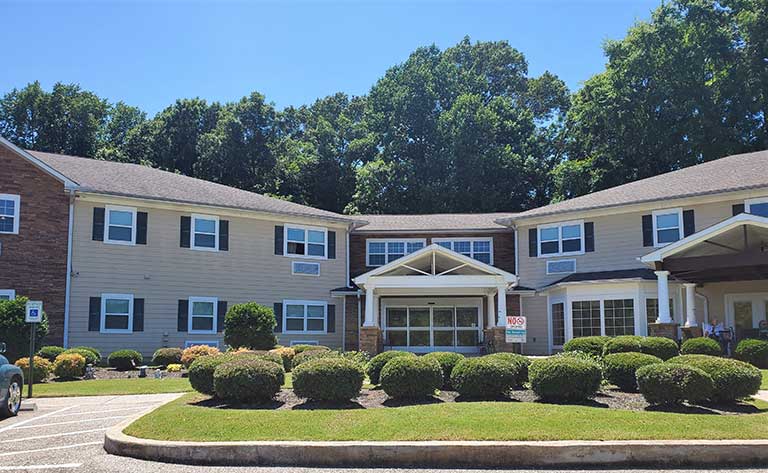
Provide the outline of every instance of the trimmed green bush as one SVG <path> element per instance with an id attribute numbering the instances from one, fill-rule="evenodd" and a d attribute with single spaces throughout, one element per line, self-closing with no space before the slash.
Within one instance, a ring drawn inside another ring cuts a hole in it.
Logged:
<path id="1" fill-rule="evenodd" d="M 99 358 L 96 353 L 88 349 L 82 348 L 71 348 L 64 351 L 63 353 L 68 354 L 79 354 L 84 357 L 86 361 L 86 365 L 92 365 L 96 366 L 98 364 Z"/>
<path id="2" fill-rule="evenodd" d="M 513 353 L 503 353 L 499 352 L 484 356 L 490 359 L 496 360 L 508 365 L 513 372 L 515 379 L 515 383 L 512 388 L 521 388 L 528 380 L 528 372 L 531 361 L 528 357 Z"/>
<path id="3" fill-rule="evenodd" d="M 565 343 L 563 347 L 564 352 L 578 351 L 588 353 L 598 358 L 602 357 L 605 344 L 610 340 L 610 337 L 604 336 L 591 336 L 585 337 L 574 338 Z"/>
<path id="4" fill-rule="evenodd" d="M 768 368 L 768 341 L 757 339 L 745 339 L 740 341 L 734 351 L 734 357 L 739 360 L 749 363 L 761 369 L 765 369 Z"/>
<path id="5" fill-rule="evenodd" d="M 381 388 L 391 397 L 398 399 L 414 399 L 423 398 L 433 395 L 436 390 L 440 388 L 443 380 L 440 365 L 435 359 L 414 356 L 405 358 L 401 356 L 390 359 L 381 370 L 380 377 Z"/>
<path id="6" fill-rule="evenodd" d="M 14 300 L 0 300 L 0 341 L 6 342 L 6 351 L 4 355 L 8 360 L 12 362 L 24 356 L 29 356 L 29 342 L 33 324 L 25 323 L 27 297 L 18 295 Z M 37 340 L 43 340 L 48 333 L 48 318 L 44 311 L 42 322 L 38 324 L 34 324 L 36 331 L 36 336 Z"/>
<path id="7" fill-rule="evenodd" d="M 217 397 L 232 402 L 261 402 L 270 400 L 279 392 L 284 381 L 285 375 L 281 364 L 245 356 L 235 356 L 234 358 L 216 367 L 213 376 L 214 391 Z"/>
<path id="8" fill-rule="evenodd" d="M 274 348 L 277 343 L 277 339 L 274 333 L 274 329 L 277 324 L 273 309 L 253 302 L 232 305 L 227 311 L 224 321 L 224 342 L 231 347 L 239 348 L 243 347 L 255 350 L 269 350 Z"/>
<path id="9" fill-rule="evenodd" d="M 96 362 L 97 364 L 101 362 L 102 357 L 101 352 L 97 348 L 86 346 L 76 346 L 69 349 L 74 350 L 87 350 L 93 353 L 96 357 Z"/>
<path id="10" fill-rule="evenodd" d="M 152 364 L 158 366 L 166 367 L 167 365 L 174 364 L 180 364 L 183 351 L 179 348 L 159 348 L 153 355 Z"/>
<path id="11" fill-rule="evenodd" d="M 138 352 L 134 350 L 125 349 L 123 350 L 119 350 L 111 353 L 108 358 L 109 366 L 113 367 L 120 371 L 131 370 L 140 365 L 143 361 L 143 356 Z"/>
<path id="12" fill-rule="evenodd" d="M 641 341 L 642 337 L 633 335 L 624 335 L 615 337 L 609 339 L 606 343 L 603 350 L 603 356 L 614 353 L 631 352 L 641 352 L 642 348 Z"/>
<path id="13" fill-rule="evenodd" d="M 221 353 L 217 347 L 213 347 L 206 345 L 194 345 L 183 349 L 181 361 L 185 367 L 189 368 L 194 361 L 199 357 L 206 356 L 217 355 Z"/>
<path id="14" fill-rule="evenodd" d="M 367 365 L 371 358 L 370 353 L 363 351 L 346 351 L 341 353 L 341 356 L 346 359 L 353 361 L 359 364 L 364 372 Z"/>
<path id="15" fill-rule="evenodd" d="M 541 399 L 567 402 L 582 401 L 594 397 L 600 387 L 602 378 L 600 365 L 594 361 L 567 356 L 555 356 L 550 358 L 533 360 L 529 368 L 529 380 L 531 384 L 531 388 Z"/>
<path id="16" fill-rule="evenodd" d="M 323 358 L 339 358 L 342 356 L 337 352 L 329 350 L 307 350 L 297 354 L 293 359 L 292 363 L 292 367 L 294 370 L 302 364 L 308 361 Z"/>
<path id="17" fill-rule="evenodd" d="M 624 353 L 614 353 L 605 356 L 603 360 L 603 373 L 606 380 L 615 385 L 622 391 L 629 392 L 636 392 L 638 387 L 637 384 L 636 373 L 637 369 L 643 366 L 660 363 L 664 360 L 660 358 L 649 354 L 630 352 Z"/>
<path id="18" fill-rule="evenodd" d="M 50 374 L 51 370 L 51 363 L 45 358 L 38 356 L 34 356 L 34 367 L 32 371 L 33 379 L 33 383 L 38 383 L 45 382 Z M 28 380 L 30 376 L 29 361 L 29 357 L 24 357 L 17 360 L 15 364 L 17 367 L 21 368 L 24 374 L 24 379 Z"/>
<path id="19" fill-rule="evenodd" d="M 46 359 L 51 362 L 54 362 L 57 356 L 63 353 L 66 349 L 62 347 L 58 346 L 45 346 L 41 347 L 37 354 L 41 357 Z"/>
<path id="20" fill-rule="evenodd" d="M 361 365 L 356 361 L 339 357 L 328 357 L 314 359 L 301 364 L 293 373 L 293 386 L 294 392 L 297 396 L 314 400 L 346 401 L 357 397 L 360 393 L 365 375 Z"/>
<path id="21" fill-rule="evenodd" d="M 380 375 L 381 371 L 388 361 L 394 358 L 403 356 L 412 357 L 416 356 L 413 353 L 401 351 L 385 351 L 371 358 L 366 367 L 366 373 L 371 383 L 375 385 L 380 384 Z"/>
<path id="22" fill-rule="evenodd" d="M 722 348 L 718 342 L 708 337 L 697 337 L 695 338 L 691 338 L 682 343 L 680 353 L 683 355 L 702 354 L 701 355 L 722 356 Z"/>
<path id="23" fill-rule="evenodd" d="M 486 399 L 495 399 L 506 395 L 513 388 L 519 384 L 519 380 L 514 370 L 519 364 L 505 361 L 497 357 L 485 356 L 484 357 L 466 358 L 457 363 L 451 374 L 451 384 L 460 395 L 467 398 Z"/>
<path id="24" fill-rule="evenodd" d="M 330 350 L 330 348 L 325 346 L 319 345 L 296 344 L 290 347 L 294 350 L 297 355 L 305 351 L 320 350 Z"/>
<path id="25" fill-rule="evenodd" d="M 448 389 L 451 387 L 451 374 L 456 364 L 465 359 L 464 355 L 454 352 L 433 352 L 423 356 L 426 358 L 434 359 L 440 364 L 443 378 L 442 389 Z"/>
<path id="26" fill-rule="evenodd" d="M 681 364 L 698 368 L 710 375 L 714 382 L 714 390 L 709 400 L 717 402 L 729 402 L 755 395 L 760 388 L 762 379 L 761 371 L 750 364 L 738 360 L 702 355 L 682 355 L 668 360 L 668 363 Z"/>
<path id="27" fill-rule="evenodd" d="M 295 350 L 289 347 L 279 347 L 271 350 L 270 349 L 270 353 L 278 354 L 282 358 L 284 370 L 287 372 L 291 371 L 292 367 L 292 361 L 296 354 Z"/>
<path id="28" fill-rule="evenodd" d="M 53 370 L 55 377 L 63 379 L 72 379 L 81 377 L 84 375 L 86 363 L 85 358 L 81 355 L 77 353 L 63 353 L 57 357 L 54 363 Z"/>
<path id="29" fill-rule="evenodd" d="M 220 365 L 233 359 L 234 355 L 228 354 L 220 354 L 216 355 L 209 355 L 197 357 L 188 368 L 188 377 L 192 388 L 201 393 L 211 395 L 215 395 L 214 384 L 214 373 L 216 368 Z"/>
<path id="30" fill-rule="evenodd" d="M 711 396 L 714 389 L 714 384 L 711 376 L 702 370 L 691 366 L 673 363 L 657 363 L 640 367 L 636 372 L 637 382 L 640 391 L 648 403 L 655 405 L 661 405 L 678 404 L 684 401 L 688 401 L 693 403 L 705 400 Z"/>
<path id="31" fill-rule="evenodd" d="M 671 339 L 663 337 L 641 337 L 640 341 L 641 353 L 651 355 L 659 358 L 663 360 L 667 360 L 680 354 L 677 343 Z"/>

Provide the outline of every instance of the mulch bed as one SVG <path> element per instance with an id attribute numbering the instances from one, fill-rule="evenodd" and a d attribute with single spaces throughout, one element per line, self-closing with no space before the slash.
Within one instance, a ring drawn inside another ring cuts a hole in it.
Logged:
<path id="1" fill-rule="evenodd" d="M 139 374 L 139 370 L 120 371 L 113 368 L 101 367 L 95 367 L 94 379 L 98 380 L 117 379 L 125 379 L 138 378 Z M 179 378 L 186 375 L 186 373 L 178 372 L 171 372 L 165 371 L 165 378 Z M 154 368 L 147 368 L 147 378 L 153 378 L 155 370 Z M 73 380 L 61 380 L 57 379 L 52 376 L 47 382 L 69 381 Z"/>

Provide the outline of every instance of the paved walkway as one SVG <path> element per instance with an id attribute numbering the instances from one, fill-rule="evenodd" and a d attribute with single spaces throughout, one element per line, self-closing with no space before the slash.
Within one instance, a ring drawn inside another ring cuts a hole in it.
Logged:
<path id="1" fill-rule="evenodd" d="M 760 390 L 756 396 L 755 397 L 761 400 L 768 402 L 768 390 Z"/>

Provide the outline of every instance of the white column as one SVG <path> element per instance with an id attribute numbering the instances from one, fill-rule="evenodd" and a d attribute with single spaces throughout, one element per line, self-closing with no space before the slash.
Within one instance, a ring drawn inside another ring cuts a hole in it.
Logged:
<path id="1" fill-rule="evenodd" d="M 671 323 L 673 322 L 670 315 L 669 304 L 669 294 L 668 281 L 669 271 L 654 271 L 657 277 L 658 293 L 658 314 L 657 323 Z"/>
<path id="2" fill-rule="evenodd" d="M 506 284 L 498 286 L 497 292 L 498 299 L 497 316 L 497 326 L 506 327 L 506 317 L 507 313 L 506 300 Z"/>
<path id="3" fill-rule="evenodd" d="M 692 283 L 684 283 L 686 298 L 686 320 L 685 327 L 693 327 L 697 326 L 695 311 L 695 290 L 696 284 Z"/>
<path id="4" fill-rule="evenodd" d="M 490 292 L 487 296 L 487 328 L 493 328 L 496 324 L 495 325 L 496 317 L 496 313 L 494 309 L 494 294 Z"/>
<path id="5" fill-rule="evenodd" d="M 376 326 L 374 314 L 374 291 L 372 287 L 366 288 L 365 313 L 365 320 L 363 325 L 367 327 L 374 327 Z"/>

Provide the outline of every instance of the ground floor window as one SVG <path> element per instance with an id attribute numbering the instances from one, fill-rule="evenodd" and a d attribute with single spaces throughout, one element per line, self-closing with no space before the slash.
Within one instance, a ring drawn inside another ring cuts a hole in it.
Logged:
<path id="1" fill-rule="evenodd" d="M 133 294 L 102 294 L 101 301 L 101 332 L 106 333 L 131 333 L 133 321 Z"/>
<path id="2" fill-rule="evenodd" d="M 605 335 L 609 336 L 628 335 L 635 335 L 634 318 L 634 301 L 631 299 L 618 299 L 616 300 L 604 300 Z"/>
<path id="3" fill-rule="evenodd" d="M 565 342 L 565 303 L 558 303 L 552 304 L 551 310 L 552 318 L 552 323 L 553 345 L 556 346 L 563 346 Z"/>
<path id="4" fill-rule="evenodd" d="M 572 315 L 573 337 L 597 336 L 601 335 L 600 300 L 593 300 L 591 301 L 572 301 Z"/>
<path id="5" fill-rule="evenodd" d="M 629 335 L 635 334 L 635 314 L 634 299 L 603 299 L 571 301 L 572 338 L 604 335 L 608 336 Z M 553 337 L 554 335 L 554 320 L 555 310 L 553 305 Z"/>
<path id="6" fill-rule="evenodd" d="M 650 324 L 656 323 L 658 316 L 658 298 L 646 298 L 646 315 L 647 323 Z M 669 308 L 670 316 L 674 321 L 674 308 L 673 299 L 669 299 Z"/>
<path id="7" fill-rule="evenodd" d="M 5 300 L 14 300 L 15 298 L 15 290 L 7 289 L 0 289 L 0 301 Z"/>
<path id="8" fill-rule="evenodd" d="M 189 297 L 189 319 L 188 333 L 195 333 L 208 334 L 217 332 L 217 321 L 218 299 L 207 297 Z"/>
<path id="9" fill-rule="evenodd" d="M 386 308 L 385 319 L 385 344 L 393 348 L 413 348 L 419 350 L 426 350 L 432 348 L 448 349 L 477 347 L 480 342 L 480 307 L 444 306 L 394 306 Z"/>
<path id="10" fill-rule="evenodd" d="M 285 315 L 284 331 L 287 333 L 324 333 L 326 330 L 326 325 L 327 303 L 320 301 L 284 301 L 284 308 L 283 312 Z"/>

